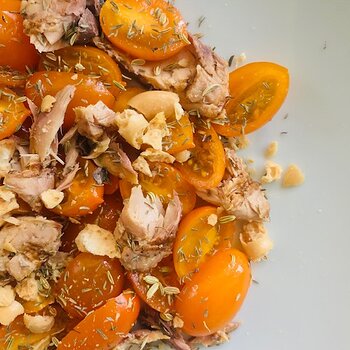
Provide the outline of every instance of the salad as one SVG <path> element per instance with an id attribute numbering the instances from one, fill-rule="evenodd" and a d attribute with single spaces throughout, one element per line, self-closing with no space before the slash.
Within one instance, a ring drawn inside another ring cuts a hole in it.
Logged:
<path id="1" fill-rule="evenodd" d="M 280 108 L 288 92 L 289 77 L 287 68 L 268 62 L 251 63 L 236 69 L 202 41 L 198 35 L 190 33 L 180 12 L 170 0 L 0 0 L 0 349 L 12 350 L 146 349 L 164 345 L 174 349 L 188 350 L 224 343 L 239 325 L 234 319 L 244 300 L 252 280 L 250 262 L 264 260 L 274 245 L 264 226 L 270 215 L 270 207 L 261 183 L 252 178 L 246 165 L 237 152 L 244 137 L 267 123 Z M 271 165 L 262 182 L 272 182 L 279 168 Z"/>

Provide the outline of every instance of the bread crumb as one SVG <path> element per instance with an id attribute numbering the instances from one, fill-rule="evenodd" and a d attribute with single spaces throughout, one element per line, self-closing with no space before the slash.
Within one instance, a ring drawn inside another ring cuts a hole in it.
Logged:
<path id="1" fill-rule="evenodd" d="M 85 228 L 79 233 L 75 240 L 75 242 L 80 252 L 87 252 L 99 256 L 103 256 L 105 255 L 111 258 L 119 257 L 119 251 L 118 253 L 116 242 L 112 233 L 96 225 L 87 224 Z"/>
<path id="2" fill-rule="evenodd" d="M 149 177 L 152 177 L 152 173 L 148 163 L 144 157 L 140 156 L 132 163 L 132 165 L 135 171 L 137 171 Z"/>
<path id="3" fill-rule="evenodd" d="M 278 142 L 276 141 L 272 141 L 268 146 L 265 151 L 265 157 L 267 158 L 271 158 L 275 156 L 277 154 L 278 150 Z"/>
<path id="4" fill-rule="evenodd" d="M 53 316 L 43 316 L 39 315 L 33 316 L 26 314 L 24 314 L 23 319 L 24 324 L 28 330 L 34 334 L 38 334 L 45 333 L 50 331 L 54 325 L 55 321 Z"/>
<path id="5" fill-rule="evenodd" d="M 295 164 L 291 164 L 286 170 L 283 176 L 282 182 L 282 186 L 285 187 L 293 187 L 298 186 L 304 183 L 305 179 L 305 177 L 303 173 L 300 168 L 296 165 Z"/>
<path id="6" fill-rule="evenodd" d="M 235 143 L 237 148 L 240 149 L 245 149 L 249 146 L 250 142 L 247 136 L 245 134 L 237 137 L 235 137 Z"/>
<path id="7" fill-rule="evenodd" d="M 157 150 L 162 150 L 162 145 L 163 137 L 171 135 L 170 134 L 167 125 L 165 116 L 164 112 L 160 112 L 150 121 L 145 131 L 145 133 L 142 138 L 143 143 L 148 145 Z"/>
<path id="8" fill-rule="evenodd" d="M 191 156 L 191 152 L 188 150 L 184 150 L 175 154 L 174 155 L 176 159 L 179 163 L 183 163 L 187 161 Z"/>
<path id="9" fill-rule="evenodd" d="M 56 98 L 50 95 L 45 95 L 43 99 L 41 104 L 40 111 L 44 113 L 47 113 L 51 111 L 55 102 L 56 102 Z"/>
<path id="10" fill-rule="evenodd" d="M 262 222 L 251 222 L 244 226 L 241 234 L 240 239 L 243 249 L 247 256 L 251 261 L 257 262 L 261 260 L 267 256 L 273 247 L 273 242 L 269 236 L 267 231 Z"/>
<path id="11" fill-rule="evenodd" d="M 212 226 L 215 226 L 217 224 L 218 220 L 218 216 L 216 214 L 212 214 L 208 216 L 207 223 Z"/>
<path id="12" fill-rule="evenodd" d="M 44 205 L 47 209 L 52 209 L 54 208 L 62 202 L 64 198 L 64 193 L 61 191 L 59 191 L 54 189 L 50 189 L 45 191 L 40 194 L 40 197 Z"/>
<path id="13" fill-rule="evenodd" d="M 33 274 L 18 283 L 15 289 L 18 296 L 22 299 L 28 301 L 36 301 L 40 300 L 39 291 L 39 286 L 34 274 Z"/>
<path id="14" fill-rule="evenodd" d="M 8 306 L 0 307 L 0 324 L 7 326 L 11 324 L 17 317 L 18 316 L 23 314 L 24 313 L 24 309 L 22 305 L 18 302 L 15 300 Z"/>
<path id="15" fill-rule="evenodd" d="M 265 184 L 273 182 L 280 179 L 282 174 L 282 167 L 278 164 L 274 162 L 270 161 L 268 161 L 265 165 L 265 175 L 261 177 L 260 182 L 263 184 Z"/>
<path id="16" fill-rule="evenodd" d="M 12 303 L 15 299 L 15 294 L 14 289 L 9 285 L 5 285 L 7 286 L 0 286 L 0 307 L 5 307 L 11 305 Z"/>
<path id="17" fill-rule="evenodd" d="M 116 123 L 119 129 L 118 131 L 121 136 L 132 146 L 137 149 L 140 149 L 142 142 L 143 144 L 142 138 L 146 129 L 149 124 L 143 115 L 138 113 L 135 111 L 130 109 L 126 109 L 121 113 L 117 113 Z"/>
<path id="18" fill-rule="evenodd" d="M 152 149 L 154 148 L 148 148 L 143 152 L 141 153 L 141 157 L 142 156 L 151 162 L 159 162 L 170 163 L 174 163 L 175 159 L 175 157 L 174 157 L 168 153 L 163 151 Z"/>

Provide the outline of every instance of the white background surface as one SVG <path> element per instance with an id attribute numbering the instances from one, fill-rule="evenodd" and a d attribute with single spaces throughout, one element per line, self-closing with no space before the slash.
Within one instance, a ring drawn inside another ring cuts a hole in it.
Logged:
<path id="1" fill-rule="evenodd" d="M 227 60 L 232 54 L 246 53 L 248 61 L 272 61 L 288 67 L 291 75 L 291 85 L 288 100 L 272 122 L 250 137 L 252 144 L 247 154 L 257 160 L 257 170 L 261 169 L 263 148 L 272 140 L 279 140 L 280 150 L 276 160 L 284 166 L 296 162 L 304 171 L 307 178 L 304 186 L 294 189 L 282 190 L 278 184 L 269 187 L 268 193 L 272 206 L 272 221 L 269 227 L 271 235 L 275 241 L 275 248 L 268 262 L 254 267 L 254 277 L 260 284 L 252 286 L 244 306 L 236 319 L 242 321 L 242 327 L 233 334 L 231 342 L 219 349 L 226 350 L 350 350 L 350 344 L 350 191 L 349 187 L 350 171 L 350 105 L 350 0 L 177 0 L 177 5 L 191 25 L 192 31 L 205 33 L 204 40 L 211 45 Z M 207 17 L 199 30 L 197 24 L 201 14 Z M 281 135 L 280 131 L 287 131 L 288 135 Z M 289 117 L 283 120 L 287 112 Z"/>

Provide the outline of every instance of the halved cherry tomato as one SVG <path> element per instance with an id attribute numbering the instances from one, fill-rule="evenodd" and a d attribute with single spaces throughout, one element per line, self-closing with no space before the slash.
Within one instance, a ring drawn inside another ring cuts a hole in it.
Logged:
<path id="1" fill-rule="evenodd" d="M 221 135 L 230 137 L 252 132 L 263 126 L 272 119 L 283 103 L 287 95 L 289 86 L 289 74 L 287 69 L 277 64 L 266 62 L 258 62 L 249 64 L 237 69 L 230 73 L 230 93 L 232 98 L 228 103 L 226 108 L 228 119 L 227 123 L 219 124 L 212 124 L 216 131 Z"/>
<path id="2" fill-rule="evenodd" d="M 56 318 L 56 323 L 50 331 L 45 333 L 35 334 L 31 333 L 28 329 L 24 324 L 23 320 L 23 316 L 18 316 L 8 327 L 0 326 L 0 349 L 9 350 L 30 349 L 36 344 L 44 339 L 60 332 L 64 326 L 61 322 L 57 322 Z"/>
<path id="3" fill-rule="evenodd" d="M 129 291 L 125 291 L 116 298 L 108 300 L 106 304 L 88 315 L 63 339 L 56 350 L 76 350 L 99 349 L 113 349 L 123 338 L 130 330 L 136 321 L 140 310 L 140 303 L 139 299 L 134 292 Z"/>
<path id="4" fill-rule="evenodd" d="M 145 91 L 147 91 L 140 87 L 129 87 L 124 91 L 123 91 L 117 96 L 113 109 L 116 112 L 122 112 L 129 107 L 128 103 L 131 98 Z"/>
<path id="5" fill-rule="evenodd" d="M 206 189 L 213 188 L 219 185 L 219 184 L 223 178 L 225 170 L 225 158 L 223 146 L 218 136 L 212 127 L 209 128 L 197 126 L 194 135 L 195 148 L 191 149 L 191 153 L 192 155 L 190 159 L 184 163 L 176 165 L 177 167 L 187 181 L 198 189 Z"/>
<path id="6" fill-rule="evenodd" d="M 79 218 L 79 223 L 75 223 L 69 222 L 63 231 L 63 235 L 61 239 L 62 243 L 60 250 L 66 252 L 71 252 L 77 249 L 76 248 L 75 239 L 81 230 L 83 230 L 86 224 L 95 224 L 106 230 L 114 232 L 115 227 L 121 211 L 123 207 L 123 202 L 119 194 L 118 195 L 114 194 L 115 195 L 105 195 L 103 204 L 92 213 L 81 218 Z"/>
<path id="7" fill-rule="evenodd" d="M 0 89 L 0 114 L 1 118 L 0 127 L 0 140 L 4 139 L 10 136 L 17 131 L 25 120 L 30 114 L 30 112 L 25 106 L 21 97 L 17 96 L 13 91 L 4 87 Z"/>
<path id="8" fill-rule="evenodd" d="M 115 176 L 111 175 L 109 177 L 109 182 L 104 184 L 104 192 L 106 195 L 110 195 L 115 193 L 119 188 L 119 178 Z"/>
<path id="9" fill-rule="evenodd" d="M 72 46 L 53 52 L 42 54 L 38 69 L 39 70 L 79 73 L 101 80 L 106 88 L 115 96 L 119 94 L 123 88 L 122 75 L 118 65 L 108 54 L 96 48 L 87 46 Z"/>
<path id="10" fill-rule="evenodd" d="M 164 138 L 163 142 L 163 146 L 165 151 L 171 154 L 175 154 L 182 151 L 194 148 L 195 146 L 193 138 L 193 132 L 192 125 L 187 114 L 184 114 L 180 120 L 176 120 L 175 116 L 172 120 L 167 120 L 167 124 L 170 132 L 170 135 Z"/>
<path id="11" fill-rule="evenodd" d="M 77 217 L 86 215 L 96 210 L 103 201 L 104 189 L 103 185 L 99 185 L 93 177 L 94 172 L 97 168 L 90 160 L 80 161 L 81 168 L 77 173 L 71 185 L 65 192 L 65 198 L 62 203 L 53 209 L 52 211 L 60 215 L 71 217 Z"/>
<path id="12" fill-rule="evenodd" d="M 159 312 L 164 313 L 171 311 L 174 311 L 174 294 L 168 293 L 161 288 L 164 287 L 173 287 L 180 288 L 180 287 L 174 267 L 172 257 L 169 257 L 162 260 L 157 267 L 147 272 L 128 272 L 127 276 L 132 285 L 133 288 L 141 299 L 151 307 Z M 155 277 L 163 287 L 159 286 L 156 292 L 151 297 L 147 297 L 148 292 L 154 283 L 152 280 L 146 280 L 151 276 L 155 283 Z"/>
<path id="13" fill-rule="evenodd" d="M 196 201 L 196 194 L 193 186 L 188 183 L 177 169 L 170 165 L 165 163 L 150 163 L 150 169 L 154 175 L 153 177 L 149 177 L 142 173 L 139 173 L 139 182 L 145 194 L 150 193 L 151 192 L 160 197 L 161 203 L 167 204 L 173 197 L 174 191 L 177 193 L 182 204 L 183 213 L 188 213 L 194 208 Z M 120 191 L 123 199 L 130 198 L 132 185 L 125 180 L 120 180 Z"/>
<path id="14" fill-rule="evenodd" d="M 32 68 L 36 66 L 39 60 L 39 56 L 33 44 L 30 44 L 29 37 L 23 33 L 23 19 L 20 13 L 21 5 L 21 0 L 0 0 L 0 66 L 8 66 L 13 69 L 21 71 L 25 71 L 27 67 Z"/>
<path id="15" fill-rule="evenodd" d="M 28 76 L 27 74 L 19 71 L 15 71 L 9 68 L 3 67 L 0 66 L 0 86 L 6 86 L 12 88 L 24 88 L 26 83 Z"/>
<path id="16" fill-rule="evenodd" d="M 103 32 L 116 47 L 137 58 L 153 61 L 169 58 L 175 54 L 190 43 L 187 37 L 187 31 L 186 24 L 180 13 L 172 4 L 165 0 L 152 0 L 148 1 L 134 0 L 107 0 L 102 7 L 100 14 L 100 21 Z"/>
<path id="17" fill-rule="evenodd" d="M 183 218 L 179 226 L 173 249 L 174 265 L 178 276 L 181 280 L 198 270 L 201 264 L 205 261 L 218 250 L 226 247 L 230 248 L 235 235 L 237 235 L 235 222 L 224 214 L 219 214 L 216 207 L 206 206 L 195 209 Z"/>
<path id="18" fill-rule="evenodd" d="M 77 74 L 65 72 L 36 72 L 28 80 L 25 91 L 26 91 L 26 96 L 30 99 L 39 107 L 40 107 L 42 100 L 45 95 L 50 95 L 54 96 L 67 85 L 74 85 L 76 89 L 73 99 L 69 104 L 65 115 L 64 128 L 68 129 L 74 124 L 75 118 L 74 108 L 80 106 L 86 107 L 91 104 L 95 104 L 99 101 L 101 101 L 110 108 L 113 106 L 115 100 L 113 96 L 101 82 L 94 78 L 86 76 L 82 74 Z"/>
<path id="19" fill-rule="evenodd" d="M 111 259 L 107 257 L 98 256 L 87 253 L 81 253 L 69 262 L 57 285 L 56 294 L 57 292 L 57 299 L 71 318 L 84 318 L 89 312 L 98 308 L 107 300 L 120 294 L 123 288 L 124 282 L 124 273 L 120 263 L 117 259 Z"/>
<path id="20" fill-rule="evenodd" d="M 205 336 L 213 333 L 223 328 L 235 315 L 239 310 L 244 300 L 250 284 L 251 278 L 250 267 L 247 257 L 240 251 L 233 249 L 218 252 L 201 265 L 199 272 L 193 275 L 192 279 L 186 282 L 176 300 L 175 305 L 177 313 L 184 323 L 183 330 L 188 334 L 194 336 Z"/>

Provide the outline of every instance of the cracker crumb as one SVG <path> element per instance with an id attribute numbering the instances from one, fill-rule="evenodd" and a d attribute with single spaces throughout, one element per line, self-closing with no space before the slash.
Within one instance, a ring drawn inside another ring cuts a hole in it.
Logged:
<path id="1" fill-rule="evenodd" d="M 41 193 L 40 197 L 44 205 L 47 209 L 52 209 L 54 208 L 62 202 L 64 198 L 64 193 L 61 191 L 59 191 L 54 189 L 50 189 Z"/>
<path id="2" fill-rule="evenodd" d="M 261 177 L 261 179 L 260 180 L 262 184 L 272 183 L 273 182 L 280 179 L 282 174 L 282 167 L 278 164 L 274 162 L 270 161 L 268 161 L 265 165 L 265 175 Z"/>
<path id="3" fill-rule="evenodd" d="M 40 111 L 44 113 L 47 113 L 51 111 L 55 102 L 56 102 L 56 98 L 50 95 L 46 95 L 43 99 L 41 104 Z"/>
<path id="4" fill-rule="evenodd" d="M 176 159 L 179 163 L 183 163 L 190 159 L 191 155 L 192 155 L 190 151 L 188 150 L 184 150 L 175 154 L 174 155 Z"/>
<path id="5" fill-rule="evenodd" d="M 144 157 L 140 156 L 132 163 L 132 168 L 133 166 L 134 170 L 144 174 L 145 175 L 149 177 L 152 177 L 152 173 L 148 163 Z"/>
<path id="6" fill-rule="evenodd" d="M 216 214 L 212 214 L 208 216 L 207 223 L 212 226 L 215 226 L 217 224 L 218 220 L 218 216 Z"/>
<path id="7" fill-rule="evenodd" d="M 278 142 L 276 141 L 272 141 L 268 146 L 265 151 L 265 157 L 267 158 L 271 158 L 275 156 L 277 154 L 278 150 Z"/>
<path id="8" fill-rule="evenodd" d="M 285 187 L 293 187 L 298 186 L 304 183 L 305 179 L 305 177 L 303 173 L 299 167 L 295 164 L 291 164 L 286 170 L 283 176 L 282 182 L 282 186 Z"/>

